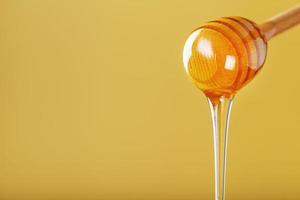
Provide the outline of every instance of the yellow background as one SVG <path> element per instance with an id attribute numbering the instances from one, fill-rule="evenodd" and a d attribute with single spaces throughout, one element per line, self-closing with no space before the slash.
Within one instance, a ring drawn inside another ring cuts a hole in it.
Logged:
<path id="1" fill-rule="evenodd" d="M 238 15 L 250 18 L 259 23 L 275 14 L 296 4 L 297 0 L 268 1 L 258 0 L 244 1 L 238 0 L 210 1 L 196 0 L 115 0 L 110 1 L 32 0 L 1 0 L 0 5 L 0 200 L 7 200 L 64 199 L 109 200 L 181 200 L 213 199 L 213 140 L 209 109 L 205 97 L 198 91 L 185 74 L 182 62 L 182 51 L 185 40 L 189 33 L 204 22 L 223 16 Z M 266 199 L 300 199 L 300 169 L 300 125 L 300 93 L 299 88 L 300 26 L 271 40 L 266 63 L 261 73 L 237 95 L 234 103 L 231 122 L 228 161 L 227 198 L 231 200 Z"/>

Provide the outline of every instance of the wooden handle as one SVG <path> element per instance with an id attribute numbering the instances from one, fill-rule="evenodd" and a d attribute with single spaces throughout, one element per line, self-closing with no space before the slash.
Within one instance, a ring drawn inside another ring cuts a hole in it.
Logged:
<path id="1" fill-rule="evenodd" d="M 293 27 L 300 23 L 300 5 L 298 5 L 294 7 L 275 16 L 268 20 L 264 23 L 260 25 L 261 30 L 262 30 L 265 35 L 266 39 L 268 40 L 278 34 Z"/>

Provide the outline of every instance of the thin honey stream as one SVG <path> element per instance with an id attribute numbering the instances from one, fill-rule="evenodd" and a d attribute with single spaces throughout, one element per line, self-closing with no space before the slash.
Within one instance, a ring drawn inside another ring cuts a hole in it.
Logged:
<path id="1" fill-rule="evenodd" d="M 218 103 L 213 102 L 208 97 L 208 100 L 211 112 L 213 128 L 214 146 L 214 158 L 215 180 L 215 200 L 224 200 L 225 198 L 226 175 L 227 153 L 228 132 L 230 116 L 233 100 L 233 96 L 229 97 L 224 97 L 224 96 L 219 99 Z"/>

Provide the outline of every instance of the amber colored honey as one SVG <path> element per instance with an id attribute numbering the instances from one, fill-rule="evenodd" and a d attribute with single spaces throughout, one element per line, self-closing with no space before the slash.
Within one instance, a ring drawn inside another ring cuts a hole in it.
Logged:
<path id="1" fill-rule="evenodd" d="M 261 68 L 265 61 L 267 46 L 266 40 L 256 24 L 244 18 L 238 17 L 229 17 L 227 18 L 222 18 L 218 20 L 209 22 L 191 33 L 185 44 L 183 56 L 183 60 L 186 71 L 198 88 L 202 90 L 209 98 L 217 98 L 221 96 L 231 96 L 233 95 L 253 78 Z"/>

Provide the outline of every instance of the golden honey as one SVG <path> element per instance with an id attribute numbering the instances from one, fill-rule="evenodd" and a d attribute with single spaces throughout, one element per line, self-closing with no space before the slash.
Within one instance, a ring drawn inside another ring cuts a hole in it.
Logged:
<path id="1" fill-rule="evenodd" d="M 267 43 L 263 34 L 255 23 L 247 19 L 240 17 L 225 17 L 218 20 L 209 22 L 192 32 L 186 41 L 183 54 L 183 60 L 186 71 L 198 88 L 202 90 L 210 99 L 218 99 L 222 96 L 228 97 L 233 95 L 246 84 L 259 72 L 265 61 L 267 49 Z"/>

